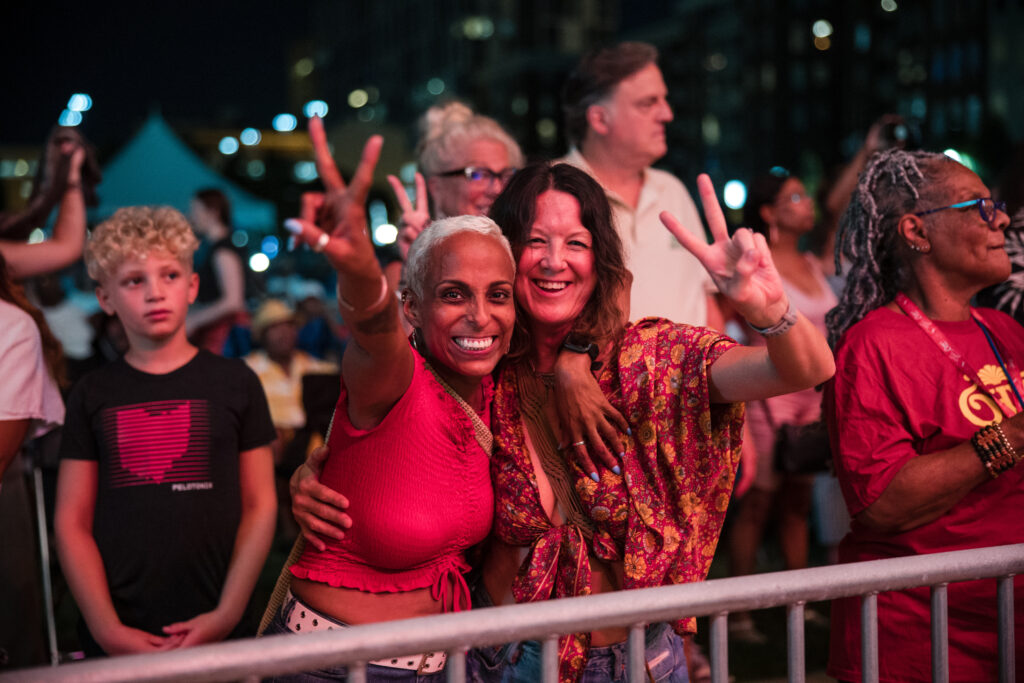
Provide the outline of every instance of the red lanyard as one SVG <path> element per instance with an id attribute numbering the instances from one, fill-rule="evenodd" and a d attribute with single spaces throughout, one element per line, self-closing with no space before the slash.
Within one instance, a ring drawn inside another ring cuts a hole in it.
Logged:
<path id="1" fill-rule="evenodd" d="M 1002 401 L 981 381 L 976 371 L 968 365 L 961 352 L 951 344 L 948 339 L 922 311 L 907 297 L 902 293 L 898 293 L 895 298 L 895 302 L 908 316 L 912 318 L 958 369 L 968 376 L 974 384 L 1000 406 L 1004 416 L 1008 417 L 1018 412 L 1011 398 Z M 1014 360 L 1008 356 L 1004 364 L 1003 358 L 993 339 L 989 335 L 983 321 L 975 309 L 971 308 L 971 316 L 984 332 L 1008 381 L 1020 400 L 1021 391 L 1018 372 Z"/>

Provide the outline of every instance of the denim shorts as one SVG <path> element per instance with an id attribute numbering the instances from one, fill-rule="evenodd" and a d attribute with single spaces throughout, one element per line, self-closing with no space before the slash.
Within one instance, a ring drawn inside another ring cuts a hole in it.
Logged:
<path id="1" fill-rule="evenodd" d="M 446 679 L 446 670 L 420 675 L 415 671 L 385 667 L 367 663 L 366 670 L 366 679 L 369 683 L 380 682 L 431 683 L 444 683 Z M 263 682 L 282 683 L 315 683 L 327 681 L 347 681 L 347 667 L 342 665 L 322 669 L 264 678 Z M 286 599 L 262 635 L 288 634 L 300 636 L 287 628 L 287 619 L 297 602 L 293 597 Z M 333 619 L 326 615 L 321 615 L 324 619 L 329 620 L 343 628 L 349 626 L 343 622 Z"/>

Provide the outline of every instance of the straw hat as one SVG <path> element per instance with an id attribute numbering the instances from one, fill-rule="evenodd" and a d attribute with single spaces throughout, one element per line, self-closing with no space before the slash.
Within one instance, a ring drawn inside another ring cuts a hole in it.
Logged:
<path id="1" fill-rule="evenodd" d="M 251 329 L 253 336 L 257 339 L 261 338 L 265 330 L 274 325 L 284 322 L 295 322 L 295 314 L 293 309 L 280 299 L 268 299 L 260 306 L 252 320 L 251 325 Z"/>

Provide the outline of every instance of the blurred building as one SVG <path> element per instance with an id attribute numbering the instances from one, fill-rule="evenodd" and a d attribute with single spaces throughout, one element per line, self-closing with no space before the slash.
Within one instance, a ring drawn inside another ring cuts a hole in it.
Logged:
<path id="1" fill-rule="evenodd" d="M 996 172 L 1007 140 L 1024 136 L 1024 94 L 1015 85 L 1024 73 L 1024 53 L 1012 46 L 1022 27 L 1023 0 L 935 0 L 925 3 L 891 0 L 839 3 L 822 0 L 738 0 L 729 4 L 707 0 L 654 0 L 640 4 L 595 0 L 551 3 L 540 0 L 442 0 L 412 3 L 393 0 L 341 4 L 322 0 L 313 4 L 311 38 L 294 48 L 290 87 L 292 111 L 316 96 L 331 103 L 333 117 L 370 124 L 390 123 L 404 129 L 405 156 L 411 160 L 416 118 L 434 102 L 457 96 L 507 125 L 532 158 L 550 158 L 566 151 L 558 94 L 566 73 L 585 50 L 602 43 L 626 39 L 646 40 L 658 46 L 675 116 L 669 131 L 670 153 L 661 164 L 688 181 L 705 169 L 717 180 L 747 178 L 776 164 L 791 168 L 813 182 L 854 154 L 870 124 L 887 111 L 901 114 L 908 123 L 910 143 L 934 149 L 957 148 L 977 160 L 983 172 Z"/>

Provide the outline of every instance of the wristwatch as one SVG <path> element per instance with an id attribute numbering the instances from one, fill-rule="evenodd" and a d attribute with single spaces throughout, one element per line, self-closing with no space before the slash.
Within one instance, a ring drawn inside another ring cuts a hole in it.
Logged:
<path id="1" fill-rule="evenodd" d="M 562 345 L 564 349 L 573 352 L 588 355 L 591 360 L 591 371 L 596 371 L 604 364 L 597 361 L 600 350 L 597 344 L 578 335 L 570 333 L 564 340 Z"/>
<path id="2" fill-rule="evenodd" d="M 788 307 L 786 312 L 778 322 L 770 326 L 763 328 L 758 327 L 752 324 L 748 320 L 748 324 L 751 328 L 765 337 L 770 337 L 779 336 L 785 333 L 794 326 L 797 320 L 797 312 L 793 304 L 792 299 L 788 303 Z"/>

